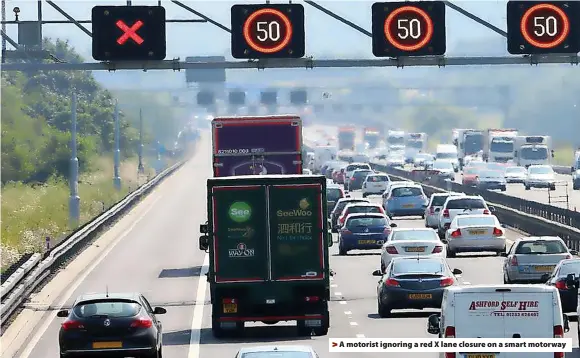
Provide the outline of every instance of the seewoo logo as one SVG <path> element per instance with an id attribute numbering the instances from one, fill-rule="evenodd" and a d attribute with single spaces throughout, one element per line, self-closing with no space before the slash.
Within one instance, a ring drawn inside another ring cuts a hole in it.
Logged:
<path id="1" fill-rule="evenodd" d="M 240 201 L 232 203 L 229 209 L 229 216 L 231 220 L 238 223 L 242 223 L 248 221 L 252 214 L 252 210 L 249 204 Z"/>

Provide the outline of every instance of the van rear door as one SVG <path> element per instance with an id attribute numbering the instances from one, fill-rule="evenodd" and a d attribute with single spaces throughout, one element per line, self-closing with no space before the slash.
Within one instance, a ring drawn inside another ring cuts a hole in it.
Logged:
<path id="1" fill-rule="evenodd" d="M 266 205 L 266 190 L 264 186 L 250 185 L 248 186 L 217 186 L 212 188 L 212 219 L 214 238 L 213 242 L 214 264 L 215 272 L 209 274 L 214 274 L 217 283 L 236 282 L 259 282 L 268 280 L 268 265 L 267 220 L 263 220 L 267 216 Z"/>
<path id="2" fill-rule="evenodd" d="M 325 234 L 323 230 L 323 222 L 324 216 L 322 203 L 324 198 L 321 184 L 304 184 L 300 185 L 274 185 L 269 187 L 268 200 L 269 205 L 270 229 L 271 278 L 275 281 L 306 280 L 319 280 L 324 278 L 324 265 L 326 245 Z"/>
<path id="3" fill-rule="evenodd" d="M 468 292 L 462 292 L 460 291 L 455 293 L 455 308 L 454 312 L 456 336 L 458 338 L 504 338 L 504 316 L 496 314 L 499 309 L 504 296 L 503 292 Z"/>

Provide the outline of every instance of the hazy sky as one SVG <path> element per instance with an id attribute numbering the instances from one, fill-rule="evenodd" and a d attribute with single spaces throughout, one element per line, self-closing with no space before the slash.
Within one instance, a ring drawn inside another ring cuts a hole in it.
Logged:
<path id="1" fill-rule="evenodd" d="M 322 13 L 309 5 L 305 4 L 306 24 L 306 54 L 314 57 L 331 54 L 338 57 L 372 58 L 371 39 Z M 208 23 L 191 23 L 187 24 L 168 24 L 167 33 L 167 58 L 201 55 L 224 55 L 229 56 L 230 38 L 228 33 Z M 448 55 L 453 55 L 455 47 L 458 42 L 480 39 L 483 37 L 500 38 L 500 36 L 447 7 L 447 25 Z M 371 1 L 319 1 L 320 4 L 366 29 L 371 30 Z M 505 30 L 505 13 L 506 1 L 455 1 L 454 3 Z M 68 39 L 78 51 L 91 61 L 90 54 L 91 43 L 89 37 L 71 23 L 60 25 L 43 25 L 44 36 Z M 229 9 L 235 3 L 264 3 L 260 1 L 240 1 L 236 2 L 216 0 L 212 1 L 183 1 L 186 4 L 230 28 Z M 78 20 L 90 20 L 92 6 L 109 4 L 118 5 L 127 4 L 123 1 L 56 1 L 54 2 Z M 14 20 L 12 9 L 16 6 L 21 8 L 20 21 L 37 19 L 37 2 L 6 0 L 7 20 Z M 168 1 L 163 1 L 163 5 L 166 9 L 168 19 L 190 19 L 198 17 Z M 65 20 L 62 16 L 48 4 L 43 3 L 43 16 L 45 20 Z M 12 38 L 17 39 L 17 29 L 15 25 L 7 25 L 7 32 Z M 155 5 L 157 1 L 132 1 L 133 5 Z"/>

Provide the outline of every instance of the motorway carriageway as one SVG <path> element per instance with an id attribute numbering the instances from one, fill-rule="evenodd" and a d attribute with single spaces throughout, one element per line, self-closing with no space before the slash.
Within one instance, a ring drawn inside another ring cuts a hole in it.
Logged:
<path id="1" fill-rule="evenodd" d="M 567 208 L 565 195 L 567 190 L 569 196 L 568 201 L 568 209 L 573 210 L 580 211 L 580 190 L 573 190 L 572 175 L 556 174 L 556 179 L 557 183 L 556 190 L 552 191 L 548 195 L 548 189 L 536 188 L 526 191 L 523 184 L 507 184 L 507 192 L 501 192 L 504 194 L 522 198 L 546 204 L 551 203 L 550 205 L 563 208 Z M 324 135 L 331 137 L 331 143 L 336 143 L 337 127 L 322 125 L 315 125 L 308 128 L 307 137 L 312 142 L 319 142 L 325 145 L 329 142 Z M 456 174 L 455 181 L 462 184 L 462 177 L 461 172 Z M 362 128 L 357 133 L 358 141 L 362 142 Z M 406 170 L 411 170 L 411 166 L 406 166 Z M 379 163 L 384 165 L 384 162 Z"/>
<path id="2" fill-rule="evenodd" d="M 166 358 L 234 357 L 240 347 L 258 345 L 308 344 L 313 346 L 321 358 L 353 357 L 348 353 L 328 353 L 328 341 L 330 337 L 346 338 L 350 337 L 435 338 L 426 332 L 427 316 L 437 310 L 413 311 L 396 311 L 392 318 L 380 319 L 377 314 L 376 291 L 377 278 L 370 274 L 379 267 L 379 252 L 353 252 L 343 257 L 337 256 L 337 244 L 332 247 L 331 268 L 337 272 L 332 282 L 331 327 L 327 337 L 297 338 L 294 326 L 251 324 L 245 339 L 229 340 L 216 340 L 211 336 L 209 296 L 204 274 L 207 270 L 207 254 L 198 250 L 199 224 L 206 221 L 205 196 L 205 179 L 211 175 L 209 134 L 204 133 L 196 156 L 163 183 L 107 232 L 98 239 L 32 298 L 26 309 L 20 314 L 1 338 L 1 357 L 41 358 L 58 357 L 58 331 L 62 320 L 54 315 L 60 307 L 69 307 L 77 295 L 87 292 L 102 292 L 108 287 L 109 291 L 139 291 L 144 293 L 154 306 L 167 307 L 167 314 L 160 317 L 164 327 L 164 344 L 163 353 Z M 501 256 L 468 255 L 449 260 L 450 266 L 464 270 L 463 282 L 474 284 L 502 284 Z M 422 219 L 394 219 L 400 227 L 423 227 Z M 572 338 L 577 348 L 576 323 L 572 322 L 567 338 Z M 435 358 L 438 353 L 416 353 L 412 357 Z M 379 353 L 367 353 L 366 357 L 375 358 L 384 357 Z M 509 239 L 518 238 L 517 232 L 509 231 Z M 576 351 L 566 357 L 578 356 Z"/>

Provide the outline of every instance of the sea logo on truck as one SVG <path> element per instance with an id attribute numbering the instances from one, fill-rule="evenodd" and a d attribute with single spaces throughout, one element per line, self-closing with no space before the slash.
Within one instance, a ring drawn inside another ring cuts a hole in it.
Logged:
<path id="1" fill-rule="evenodd" d="M 252 214 L 252 209 L 248 203 L 239 201 L 232 203 L 229 209 L 229 216 L 231 220 L 238 223 L 242 223 L 248 221 Z"/>
<path id="2" fill-rule="evenodd" d="M 277 212 L 277 216 L 280 217 L 310 217 L 314 214 L 313 213 L 311 209 L 310 211 L 311 205 L 307 198 L 304 198 L 299 201 L 297 209 L 289 210 L 278 210 Z"/>
<path id="3" fill-rule="evenodd" d="M 246 244 L 242 243 L 238 243 L 237 247 L 234 249 L 229 249 L 229 257 L 252 257 L 255 255 L 255 251 L 256 250 L 247 248 Z"/>

